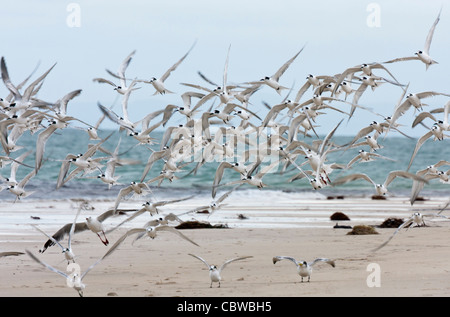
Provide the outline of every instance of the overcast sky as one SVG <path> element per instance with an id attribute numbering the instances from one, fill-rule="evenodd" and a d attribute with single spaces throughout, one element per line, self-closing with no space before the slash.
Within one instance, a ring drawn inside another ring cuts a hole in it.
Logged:
<path id="1" fill-rule="evenodd" d="M 2 2 L 0 25 L 1 56 L 5 58 L 12 81 L 18 84 L 40 63 L 36 76 L 49 68 L 53 63 L 57 64 L 45 81 L 39 95 L 43 100 L 54 101 L 73 90 L 82 89 L 82 94 L 69 104 L 68 113 L 94 125 L 100 115 L 97 101 L 107 106 L 117 103 L 114 109 L 120 112 L 120 101 L 111 86 L 92 82 L 95 77 L 111 78 L 104 69 L 117 70 L 121 62 L 131 51 L 136 50 L 136 54 L 127 71 L 127 76 L 142 78 L 159 77 L 197 42 L 190 54 L 166 82 L 167 88 L 177 93 L 173 95 L 153 96 L 154 88 L 147 84 L 130 96 L 129 111 L 132 120 L 138 120 L 146 114 L 164 107 L 170 103 L 181 105 L 181 93 L 188 90 L 181 82 L 207 85 L 196 73 L 200 71 L 220 84 L 228 47 L 231 45 L 228 70 L 228 81 L 236 83 L 255 80 L 272 74 L 306 44 L 305 48 L 279 81 L 288 88 L 294 85 L 293 98 L 308 74 L 331 75 L 343 72 L 347 68 L 363 63 L 384 61 L 399 57 L 410 56 L 423 47 L 429 30 L 442 6 L 441 19 L 436 29 L 430 51 L 432 57 L 440 63 L 427 69 L 419 60 L 386 65 L 399 81 L 405 84 L 410 83 L 409 92 L 434 91 L 449 93 L 450 49 L 450 1 L 360 1 L 297 1 L 235 0 L 221 1 L 201 0 L 197 1 L 175 0 L 153 1 L 18 1 Z M 367 92 L 360 100 L 360 104 L 367 106 L 384 115 L 390 115 L 402 92 L 399 87 L 385 84 L 373 92 Z M 261 100 L 274 105 L 284 98 L 268 87 L 264 87 L 253 98 L 252 110 L 265 113 Z M 358 119 L 339 129 L 338 134 L 350 134 L 374 120 L 374 116 L 357 110 Z M 443 106 L 448 98 L 435 97 L 426 101 L 431 109 Z M 333 122 L 319 121 L 319 131 L 328 132 Z M 426 130 L 419 128 L 409 131 L 416 135 L 422 135 Z M 5 96 L 8 90 L 0 84 L 0 95 Z M 114 127 L 111 122 L 105 122 L 105 126 Z"/>

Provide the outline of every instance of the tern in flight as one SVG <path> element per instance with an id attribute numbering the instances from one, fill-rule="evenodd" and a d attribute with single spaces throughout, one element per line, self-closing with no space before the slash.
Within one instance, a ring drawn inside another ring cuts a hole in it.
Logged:
<path id="1" fill-rule="evenodd" d="M 439 63 L 431 58 L 430 53 L 430 48 L 435 29 L 440 19 L 441 9 L 431 28 L 430 29 L 426 39 L 425 44 L 423 49 L 416 52 L 414 57 L 413 56 L 398 58 L 384 62 L 385 63 L 392 63 L 402 61 L 415 60 L 419 60 L 425 64 L 426 68 L 427 71 L 432 64 L 436 64 Z"/>

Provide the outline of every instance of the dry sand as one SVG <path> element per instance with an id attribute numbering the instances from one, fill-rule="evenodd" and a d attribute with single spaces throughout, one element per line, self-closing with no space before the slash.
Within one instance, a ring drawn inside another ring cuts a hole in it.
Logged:
<path id="1" fill-rule="evenodd" d="M 358 200 L 310 200 L 297 205 L 297 216 L 300 220 L 302 207 L 321 204 L 316 209 L 325 215 L 317 220 L 318 226 L 291 223 L 291 227 L 282 222 L 271 228 L 267 223 L 263 226 L 250 225 L 236 226 L 226 229 L 188 229 L 181 231 L 200 245 L 196 246 L 170 233 L 162 233 L 155 240 L 143 239 L 131 244 L 132 238 L 127 239 L 113 254 L 100 263 L 86 275 L 84 282 L 87 286 L 84 295 L 88 297 L 122 296 L 126 297 L 279 297 L 319 296 L 324 297 L 359 297 L 363 296 L 396 297 L 450 296 L 450 221 L 440 218 L 428 218 L 425 227 L 415 228 L 400 231 L 388 245 L 375 253 L 370 251 L 391 237 L 395 229 L 375 229 L 380 233 L 375 235 L 347 235 L 350 229 L 333 229 L 335 222 L 325 219 L 335 211 L 346 212 L 347 205 L 361 206 L 362 211 L 370 206 L 381 214 L 372 218 L 358 217 L 356 208 L 347 210 L 351 218 L 357 219 L 342 224 L 353 226 L 359 224 L 379 224 L 392 209 L 392 216 L 405 218 L 410 216 L 412 210 L 430 210 L 443 204 L 447 199 L 441 198 L 418 203 L 411 209 L 407 200 L 402 198 L 379 201 L 367 198 Z M 21 214 L 28 219 L 25 223 L 9 230 L 3 229 L 0 236 L 0 251 L 23 251 L 27 248 L 44 261 L 64 271 L 67 265 L 58 246 L 51 247 L 43 254 L 37 253 L 47 239 L 37 231 L 29 228 L 29 223 L 35 222 L 52 233 L 65 219 L 51 225 L 46 225 L 43 215 L 61 213 L 62 204 L 69 215 L 73 212 L 68 203 L 41 201 L 2 205 L 0 212 Z M 63 277 L 42 267 L 26 255 L 0 258 L 0 297 L 32 297 L 39 296 L 78 297 L 77 292 L 67 286 Z M 108 250 L 92 232 L 85 231 L 74 236 L 73 248 L 82 272 Z M 315 266 L 310 282 L 301 283 L 293 262 L 284 261 L 273 264 L 272 257 L 276 255 L 288 255 L 300 260 L 310 261 L 318 257 L 326 257 L 336 260 L 336 268 L 322 263 Z M 212 264 L 220 265 L 228 259 L 239 256 L 253 256 L 249 259 L 232 263 L 222 272 L 223 279 L 219 289 L 215 283 L 211 289 L 207 267 L 187 253 L 197 254 Z M 125 232 L 126 227 L 110 233 L 108 237 L 112 245 Z M 245 213 L 250 219 L 237 221 L 251 221 L 258 208 L 256 204 Z M 374 266 L 380 270 L 379 279 L 371 279 L 378 272 L 367 269 Z M 234 206 L 217 213 L 240 212 Z M 29 220 L 31 214 L 41 215 L 41 220 Z M 368 284 L 368 281 L 379 281 L 379 287 Z M 96 202 L 97 206 L 105 206 L 111 202 Z"/>

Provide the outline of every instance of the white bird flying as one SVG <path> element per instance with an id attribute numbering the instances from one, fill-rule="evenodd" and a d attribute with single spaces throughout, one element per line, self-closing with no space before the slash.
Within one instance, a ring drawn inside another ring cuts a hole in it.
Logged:
<path id="1" fill-rule="evenodd" d="M 415 60 L 419 60 L 425 64 L 426 68 L 427 71 L 432 64 L 436 64 L 439 63 L 431 58 L 430 53 L 430 48 L 435 29 L 440 19 L 440 15 L 442 10 L 442 7 L 438 15 L 428 33 L 423 49 L 416 52 L 414 57 L 413 56 L 398 58 L 384 62 L 385 63 L 392 63 L 402 61 Z"/>

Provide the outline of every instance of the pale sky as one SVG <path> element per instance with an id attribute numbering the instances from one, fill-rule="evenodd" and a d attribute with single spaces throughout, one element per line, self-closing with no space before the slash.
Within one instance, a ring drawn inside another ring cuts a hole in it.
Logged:
<path id="1" fill-rule="evenodd" d="M 115 110 L 120 113 L 120 101 L 111 86 L 92 82 L 95 77 L 111 78 L 104 69 L 116 71 L 122 61 L 132 50 L 137 51 L 127 70 L 127 76 L 142 78 L 159 77 L 197 42 L 190 54 L 166 81 L 166 87 L 177 94 L 153 97 L 154 88 L 146 84 L 129 98 L 129 112 L 132 120 L 137 121 L 146 114 L 162 108 L 171 103 L 181 105 L 180 94 L 190 89 L 179 84 L 185 82 L 208 86 L 196 73 L 200 71 L 216 82 L 221 83 L 227 49 L 231 45 L 228 70 L 228 81 L 234 83 L 253 81 L 272 74 L 306 44 L 303 51 L 281 78 L 280 82 L 287 87 L 294 85 L 293 98 L 308 74 L 321 75 L 334 75 L 360 63 L 381 62 L 399 57 L 410 56 L 423 47 L 429 30 L 442 6 L 441 19 L 435 31 L 429 54 L 440 64 L 432 65 L 426 72 L 424 64 L 416 60 L 386 65 L 401 83 L 410 84 L 409 92 L 435 91 L 449 94 L 450 48 L 448 37 L 450 29 L 450 1 L 319 1 L 269 1 L 263 0 L 193 1 L 175 0 L 153 1 L 18 1 L 3 2 L 0 17 L 0 42 L 12 81 L 18 84 L 40 63 L 35 78 L 56 62 L 56 66 L 48 76 L 39 94 L 40 99 L 55 101 L 72 90 L 82 89 L 81 95 L 69 103 L 68 113 L 94 125 L 100 115 L 97 102 L 109 106 L 116 100 Z M 399 87 L 385 84 L 376 90 L 366 92 L 358 102 L 386 116 L 391 114 L 402 92 Z M 284 98 L 265 86 L 252 99 L 251 109 L 265 115 L 266 110 L 260 102 L 265 101 L 274 106 Z M 357 119 L 340 128 L 337 134 L 351 134 L 375 119 L 372 114 L 356 111 Z M 430 110 L 442 106 L 449 98 L 434 97 L 427 100 Z M 326 134 L 335 122 L 319 121 L 319 131 Z M 427 132 L 423 127 L 408 131 L 419 136 Z M 0 95 L 5 96 L 8 90 L 0 83 Z M 115 127 L 113 123 L 105 121 L 104 127 Z M 404 116 L 405 123 L 410 122 L 410 117 Z"/>

